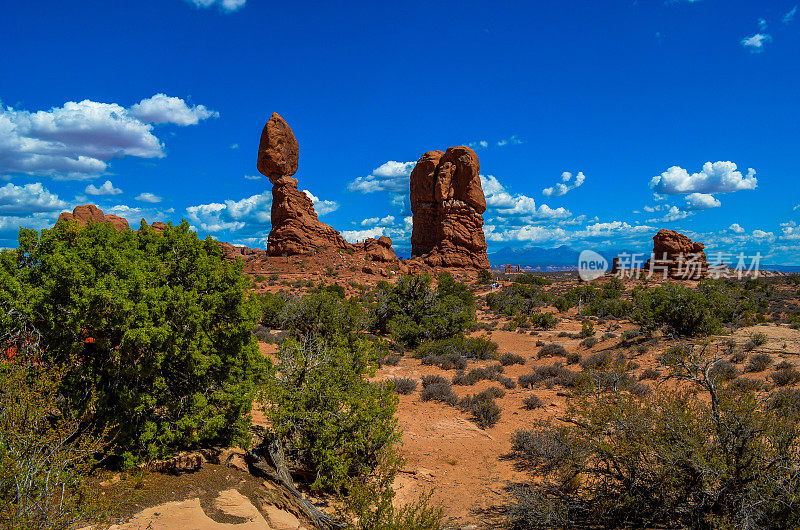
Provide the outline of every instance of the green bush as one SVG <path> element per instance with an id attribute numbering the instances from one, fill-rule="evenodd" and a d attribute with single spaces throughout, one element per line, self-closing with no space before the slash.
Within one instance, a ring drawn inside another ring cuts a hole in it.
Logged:
<path id="1" fill-rule="evenodd" d="M 64 372 L 59 391 L 77 416 L 91 411 L 97 430 L 108 429 L 115 442 L 112 463 L 131 465 L 146 460 L 171 456 L 178 450 L 206 444 L 242 443 L 247 440 L 256 382 L 267 367 L 252 334 L 260 313 L 258 303 L 246 295 L 250 280 L 242 274 L 242 262 L 230 264 L 223 258 L 221 246 L 213 239 L 199 240 L 186 222 L 167 226 L 161 234 L 143 224 L 141 229 L 118 232 L 110 224 L 92 223 L 84 228 L 73 222 L 60 222 L 50 231 L 20 230 L 18 251 L 0 255 L 0 306 L 3 314 L 16 310 L 41 333 L 43 362 Z M 0 316 L 0 329 L 5 334 L 12 322 Z"/>
<path id="2" fill-rule="evenodd" d="M 514 502 L 507 511 L 513 528 L 635 527 L 652 528 L 742 528 L 745 521 L 748 528 L 796 528 L 800 523 L 800 513 L 795 509 L 800 497 L 800 398 L 787 394 L 774 401 L 757 399 L 752 391 L 737 389 L 705 376 L 715 359 L 703 351 L 692 350 L 670 367 L 673 379 L 683 381 L 681 389 L 661 389 L 660 393 L 641 396 L 626 392 L 605 392 L 582 395 L 572 401 L 566 416 L 559 423 L 539 422 L 530 429 L 516 432 L 511 442 L 515 459 L 532 474 L 532 481 L 513 489 Z"/>
<path id="3" fill-rule="evenodd" d="M 541 276 L 531 273 L 524 273 L 516 276 L 513 280 L 514 283 L 529 285 L 544 286 L 551 285 L 552 282 Z"/>
<path id="4" fill-rule="evenodd" d="M 263 391 L 264 413 L 269 421 L 272 435 L 283 441 L 289 455 L 314 474 L 311 489 L 339 491 L 351 477 L 372 473 L 393 449 L 399 438 L 395 413 L 398 400 L 391 385 L 372 384 L 366 379 L 373 375 L 378 355 L 373 344 L 364 339 L 337 335 L 301 341 L 291 337 L 282 343 L 277 354 L 277 376 L 266 381 Z"/>
<path id="5" fill-rule="evenodd" d="M 531 324 L 535 327 L 539 329 L 543 329 L 547 330 L 555 328 L 555 327 L 560 320 L 554 316 L 553 313 L 545 312 L 533 312 L 529 317 Z"/>
<path id="6" fill-rule="evenodd" d="M 493 276 L 491 271 L 487 269 L 482 269 L 478 272 L 477 279 L 478 284 L 483 285 L 487 285 L 493 281 Z"/>
<path id="7" fill-rule="evenodd" d="M 682 336 L 705 335 L 722 332 L 722 324 L 716 306 L 708 297 L 687 287 L 674 283 L 668 283 L 655 287 L 634 289 L 633 295 L 636 307 L 632 318 L 647 331 L 654 331 L 665 325 L 670 331 Z"/>
<path id="8" fill-rule="evenodd" d="M 465 359 L 486 360 L 497 358 L 498 343 L 479 337 L 465 337 L 461 334 L 453 337 L 427 342 L 419 346 L 414 352 L 414 356 L 418 358 L 424 358 L 430 356 L 440 357 L 450 355 L 457 355 Z"/>
<path id="9" fill-rule="evenodd" d="M 519 283 L 513 283 L 511 286 L 505 287 L 500 292 L 493 292 L 486 295 L 486 302 L 488 307 L 495 313 L 506 316 L 527 315 L 537 312 L 538 308 L 544 305 L 550 301 L 550 295 L 535 284 Z"/>
<path id="10" fill-rule="evenodd" d="M 393 287 L 385 282 L 379 285 L 375 294 L 376 302 L 372 312 L 372 326 L 375 331 L 382 333 L 390 333 L 396 341 L 413 348 L 426 341 L 452 337 L 470 328 L 475 322 L 474 295 L 466 285 L 456 282 L 449 273 L 441 273 L 438 278 L 437 289 L 431 289 L 431 279 L 429 275 L 402 276 Z"/>

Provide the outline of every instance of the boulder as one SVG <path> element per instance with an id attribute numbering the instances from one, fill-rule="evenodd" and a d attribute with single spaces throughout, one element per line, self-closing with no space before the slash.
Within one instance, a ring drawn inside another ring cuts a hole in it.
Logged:
<path id="1" fill-rule="evenodd" d="M 694 242 L 686 236 L 673 230 L 661 229 L 653 238 L 654 243 L 652 259 L 645 264 L 645 269 L 656 277 L 666 275 L 667 277 L 678 280 L 697 280 L 706 276 L 708 272 L 708 264 L 703 243 Z"/>
<path id="2" fill-rule="evenodd" d="M 121 217 L 114 215 L 105 215 L 96 205 L 91 204 L 87 205 L 80 205 L 75 207 L 72 213 L 66 212 L 61 213 L 57 221 L 75 221 L 85 227 L 89 222 L 98 223 L 107 223 L 112 225 L 119 232 L 130 228 L 127 220 Z"/>
<path id="3" fill-rule="evenodd" d="M 299 149 L 297 141 L 290 127 L 277 113 L 273 113 L 263 129 L 258 153 L 257 166 L 259 172 L 268 177 L 273 186 L 273 198 L 271 212 L 272 228 L 269 235 L 267 253 L 272 256 L 305 254 L 318 247 L 325 246 L 335 248 L 352 248 L 337 231 L 328 225 L 319 221 L 312 202 L 305 192 L 298 190 L 298 180 L 292 177 L 298 169 Z"/>
<path id="4" fill-rule="evenodd" d="M 251 248 L 244 246 L 236 246 L 226 242 L 219 243 L 222 247 L 224 259 L 225 258 L 230 261 L 234 261 L 237 259 L 241 259 L 246 262 L 250 261 L 266 254 L 266 252 L 261 249 Z"/>
<path id="5" fill-rule="evenodd" d="M 367 257 L 373 261 L 384 262 L 394 262 L 398 260 L 398 258 L 392 247 L 392 240 L 386 236 L 382 236 L 377 239 L 369 238 L 364 241 L 363 246 Z"/>
<path id="6" fill-rule="evenodd" d="M 449 147 L 445 152 L 433 150 L 422 155 L 413 169 L 410 179 L 410 198 L 413 215 L 412 244 L 412 257 L 419 257 L 429 266 L 479 268 L 489 268 L 487 247 L 483 230 L 483 213 L 486 209 L 486 202 L 479 176 L 480 165 L 477 154 L 467 146 Z"/>

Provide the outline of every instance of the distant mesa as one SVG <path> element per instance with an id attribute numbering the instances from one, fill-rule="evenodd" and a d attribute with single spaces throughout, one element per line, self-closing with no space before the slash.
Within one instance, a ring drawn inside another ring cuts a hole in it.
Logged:
<path id="1" fill-rule="evenodd" d="M 428 266 L 443 267 L 489 268 L 487 246 L 483 230 L 483 214 L 486 209 L 486 202 L 479 175 L 480 167 L 478 156 L 473 150 L 465 146 L 449 147 L 446 151 L 429 151 L 420 157 L 410 176 L 410 197 L 413 216 L 412 245 L 412 258 L 419 258 Z"/>

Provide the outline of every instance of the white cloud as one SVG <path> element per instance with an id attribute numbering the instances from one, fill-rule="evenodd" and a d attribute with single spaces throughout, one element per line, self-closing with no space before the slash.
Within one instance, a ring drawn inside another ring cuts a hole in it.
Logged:
<path id="1" fill-rule="evenodd" d="M 219 117 L 219 112 L 208 110 L 203 104 L 189 107 L 183 99 L 175 97 L 170 97 L 160 92 L 150 98 L 144 99 L 130 108 L 130 114 L 144 123 L 150 123 L 157 124 L 170 123 L 182 126 L 195 125 L 200 121 L 213 117 Z"/>
<path id="2" fill-rule="evenodd" d="M 262 176 L 260 175 L 245 175 L 244 178 L 248 180 L 259 180 L 265 177 Z"/>
<path id="3" fill-rule="evenodd" d="M 741 234 L 745 232 L 745 230 L 742 226 L 737 223 L 734 223 L 730 225 L 729 230 L 734 233 L 739 234 Z"/>
<path id="4" fill-rule="evenodd" d="M 236 150 L 237 149 L 240 147 L 238 143 L 233 143 L 232 145 L 231 143 L 230 149 Z"/>
<path id="5" fill-rule="evenodd" d="M 359 224 L 363 227 L 372 227 L 378 225 L 393 225 L 395 220 L 395 216 L 389 215 L 383 218 L 374 217 L 362 220 Z"/>
<path id="6" fill-rule="evenodd" d="M 572 179 L 572 173 L 566 171 L 562 173 L 562 182 L 557 183 L 555 186 L 543 189 L 542 194 L 548 197 L 556 197 L 565 195 L 570 191 L 581 186 L 585 180 L 584 173 L 580 172 L 576 175 L 573 183 L 570 183 Z"/>
<path id="7" fill-rule="evenodd" d="M 712 195 L 700 193 L 693 193 L 685 196 L 686 204 L 685 208 L 688 210 L 703 210 L 720 207 L 722 203 Z"/>
<path id="8" fill-rule="evenodd" d="M 33 112 L 6 107 L 0 104 L 0 175 L 19 174 L 46 176 L 62 179 L 85 179 L 94 178 L 106 171 L 108 160 L 130 156 L 144 158 L 164 158 L 163 145 L 153 133 L 153 124 L 142 120 L 130 110 L 115 103 L 102 103 L 85 100 L 80 102 L 67 102 L 63 106 L 44 111 Z M 175 115 L 171 117 L 185 122 L 187 118 Z M 188 110 L 196 113 L 202 106 Z"/>
<path id="9" fill-rule="evenodd" d="M 755 229 L 752 233 L 753 238 L 758 239 L 774 239 L 774 233 L 765 231 L 759 229 Z"/>
<path id="10" fill-rule="evenodd" d="M 467 146 L 473 149 L 484 149 L 488 147 L 488 141 L 484 140 L 479 141 L 468 142 Z"/>
<path id="11" fill-rule="evenodd" d="M 743 46 L 748 49 L 753 53 L 757 53 L 763 51 L 765 43 L 770 42 L 772 39 L 771 35 L 759 33 L 754 35 L 744 38 L 740 41 Z"/>
<path id="12" fill-rule="evenodd" d="M 341 234 L 344 239 L 351 243 L 362 242 L 368 238 L 378 238 L 384 235 L 387 235 L 387 229 L 384 227 L 375 227 L 368 229 L 360 230 L 342 231 Z"/>
<path id="13" fill-rule="evenodd" d="M 766 19 L 762 18 L 759 18 L 758 21 L 759 28 L 761 31 L 765 31 L 766 30 L 768 25 Z"/>
<path id="14" fill-rule="evenodd" d="M 349 183 L 347 187 L 349 191 L 364 193 L 370 193 L 384 191 L 403 194 L 408 193 L 410 185 L 409 180 L 409 176 L 417 162 L 406 162 L 388 161 L 372 171 L 371 174 L 364 177 L 359 177 Z"/>
<path id="15" fill-rule="evenodd" d="M 507 145 L 518 145 L 523 143 L 516 135 L 512 135 L 512 136 L 506 139 L 502 139 L 497 142 L 497 146 L 501 147 Z"/>
<path id="16" fill-rule="evenodd" d="M 97 187 L 92 184 L 88 185 L 85 189 L 85 193 L 95 196 L 103 196 L 118 195 L 122 193 L 122 190 L 118 188 L 115 188 L 110 180 L 106 180 L 100 187 Z"/>
<path id="17" fill-rule="evenodd" d="M 186 209 L 187 217 L 190 221 L 199 225 L 202 230 L 209 232 L 216 232 L 226 230 L 234 231 L 245 227 L 245 222 L 227 220 L 223 219 L 227 208 L 225 204 L 219 203 L 210 203 L 195 206 L 191 206 Z"/>
<path id="18" fill-rule="evenodd" d="M 660 194 L 682 194 L 701 193 L 705 194 L 733 192 L 743 190 L 751 190 L 757 188 L 756 170 L 749 168 L 746 177 L 737 169 L 737 165 L 729 161 L 720 161 L 712 163 L 707 161 L 703 166 L 701 172 L 690 174 L 683 168 L 676 166 L 671 167 L 660 175 L 652 178 L 649 186 Z"/>
<path id="19" fill-rule="evenodd" d="M 508 228 L 500 228 L 495 225 L 485 225 L 484 230 L 485 236 L 487 241 L 495 242 L 524 241 L 532 243 L 558 240 L 562 240 L 567 236 L 567 232 L 561 228 L 557 228 L 537 226 L 527 226 Z"/>
<path id="20" fill-rule="evenodd" d="M 332 212 L 338 209 L 339 205 L 335 201 L 325 200 L 321 200 L 310 192 L 309 190 L 302 190 L 309 198 L 314 204 L 314 208 L 318 216 L 322 216 Z"/>
<path id="21" fill-rule="evenodd" d="M 50 212 L 63 210 L 67 208 L 67 204 L 63 201 L 59 200 L 58 196 L 49 192 L 41 183 L 34 183 L 17 186 L 12 183 L 9 183 L 0 188 L 0 213 L 7 214 L 31 214 L 41 212 Z"/>
<path id="22" fill-rule="evenodd" d="M 519 194 L 510 194 L 498 180 L 497 178 L 491 175 L 480 175 L 481 181 L 487 203 L 487 207 L 492 210 L 487 216 L 495 214 L 502 216 L 528 216 L 534 219 L 560 219 L 567 218 L 572 215 L 570 211 L 562 207 L 554 209 L 545 204 L 538 207 L 533 198 Z"/>
<path id="23" fill-rule="evenodd" d="M 669 222 L 684 219 L 692 214 L 686 211 L 681 210 L 675 206 L 672 206 L 666 213 L 662 218 L 649 219 L 648 222 Z"/>
<path id="24" fill-rule="evenodd" d="M 135 200 L 148 203 L 158 203 L 162 201 L 162 197 L 156 195 L 148 192 L 144 192 L 135 197 Z"/>
<path id="25" fill-rule="evenodd" d="M 786 13 L 782 19 L 783 24 L 788 24 L 792 22 L 793 21 L 798 10 L 798 6 L 796 4 L 790 11 Z"/>
<path id="26" fill-rule="evenodd" d="M 228 13 L 236 11 L 245 6 L 247 0 L 186 0 L 189 2 L 200 8 L 208 8 L 218 4 L 221 10 Z"/>

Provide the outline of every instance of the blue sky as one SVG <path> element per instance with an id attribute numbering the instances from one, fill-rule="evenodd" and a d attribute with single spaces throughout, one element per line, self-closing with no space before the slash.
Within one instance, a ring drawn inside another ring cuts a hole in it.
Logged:
<path id="1" fill-rule="evenodd" d="M 275 110 L 289 122 L 300 142 L 299 188 L 309 191 L 322 218 L 353 241 L 385 233 L 400 247 L 409 247 L 408 172 L 424 151 L 471 144 L 479 155 L 489 208 L 484 218 L 491 251 L 510 246 L 648 249 L 658 228 L 673 228 L 705 242 L 710 252 L 761 252 L 769 263 L 800 264 L 800 193 L 797 181 L 800 147 L 800 15 L 795 0 L 626 0 L 539 2 L 269 2 L 257 0 L 28 1 L 6 5 L 0 23 L 3 70 L 0 86 L 0 246 L 14 246 L 18 227 L 48 228 L 61 212 L 88 201 L 130 220 L 189 220 L 202 235 L 263 248 L 269 232 L 270 184 L 254 168 L 263 123 Z"/>

